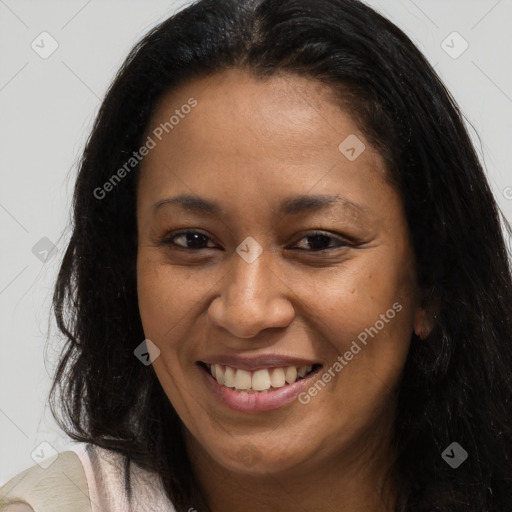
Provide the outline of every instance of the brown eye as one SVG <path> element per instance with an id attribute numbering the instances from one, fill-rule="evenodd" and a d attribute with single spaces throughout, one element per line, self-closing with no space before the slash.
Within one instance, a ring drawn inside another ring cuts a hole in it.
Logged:
<path id="1" fill-rule="evenodd" d="M 197 231 L 187 230 L 189 231 L 184 231 L 165 238 L 162 242 L 162 244 L 173 246 L 181 249 L 190 250 L 210 249 L 216 246 L 210 247 L 205 246 L 211 238 L 203 233 Z M 176 243 L 176 239 L 182 239 L 183 243 Z"/>
<path id="2" fill-rule="evenodd" d="M 308 234 L 299 240 L 310 240 L 306 244 L 307 248 L 299 250 L 306 250 L 309 252 L 318 252 L 330 249 L 335 249 L 341 247 L 345 247 L 350 245 L 347 241 L 337 236 L 332 236 L 331 234 L 324 232 L 316 232 L 318 233 Z M 329 245 L 334 241 L 335 245 Z"/>

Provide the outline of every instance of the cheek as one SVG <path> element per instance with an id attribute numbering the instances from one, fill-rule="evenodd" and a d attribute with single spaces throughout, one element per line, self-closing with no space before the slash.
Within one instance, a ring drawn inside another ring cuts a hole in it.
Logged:
<path id="1" fill-rule="evenodd" d="M 175 278 L 176 272 L 171 272 L 169 266 L 162 264 L 161 259 L 152 250 L 143 248 L 139 252 L 137 263 L 137 285 L 139 310 L 145 337 L 153 342 L 160 350 L 160 355 L 153 362 L 153 368 L 159 380 L 173 405 L 185 415 L 187 390 L 184 385 L 187 376 L 182 372 L 185 366 L 183 359 L 188 355 L 186 350 L 180 350 L 182 340 L 187 327 L 187 315 L 193 312 L 193 304 L 197 304 L 197 292 L 184 280 Z"/>
<path id="2" fill-rule="evenodd" d="M 197 286 L 197 275 L 193 278 L 191 273 L 185 267 L 181 269 L 162 264 L 161 260 L 153 256 L 150 251 L 141 250 L 137 262 L 137 282 L 139 309 L 145 335 L 151 339 L 169 341 L 167 334 L 180 323 L 201 304 L 201 287 Z"/>
<path id="3" fill-rule="evenodd" d="M 414 312 L 414 290 L 407 260 L 399 257 L 395 254 L 376 251 L 362 256 L 344 269 L 340 268 L 320 281 L 317 280 L 309 290 L 304 290 L 302 295 L 304 304 L 309 303 L 309 311 L 316 311 L 315 320 L 319 329 L 338 354 L 344 354 L 352 348 L 357 351 L 357 344 L 362 348 L 356 358 L 362 366 L 385 372 L 388 365 L 394 370 L 402 365 L 407 354 L 412 331 Z"/>

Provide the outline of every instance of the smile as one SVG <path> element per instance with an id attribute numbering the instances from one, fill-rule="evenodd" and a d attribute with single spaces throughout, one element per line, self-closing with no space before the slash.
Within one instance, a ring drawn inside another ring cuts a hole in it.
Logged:
<path id="1" fill-rule="evenodd" d="M 245 413 L 258 413 L 278 409 L 293 402 L 311 383 L 322 368 L 321 364 L 304 364 L 286 365 L 286 361 L 281 361 L 279 366 L 275 362 L 271 367 L 261 368 L 262 365 L 252 370 L 225 364 L 198 362 L 198 366 L 202 374 L 207 389 L 216 402 L 233 410 Z"/>
<path id="2" fill-rule="evenodd" d="M 293 383 L 305 377 L 312 372 L 315 365 L 308 365 L 299 367 L 293 366 L 263 369 L 253 371 L 249 371 L 239 368 L 217 364 L 206 364 L 206 367 L 219 385 L 229 388 L 233 388 L 238 391 L 243 391 L 251 393 L 255 393 L 272 391 Z"/>

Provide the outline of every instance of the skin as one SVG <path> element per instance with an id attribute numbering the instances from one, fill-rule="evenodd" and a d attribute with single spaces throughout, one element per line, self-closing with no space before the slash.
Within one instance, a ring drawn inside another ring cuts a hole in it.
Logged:
<path id="1" fill-rule="evenodd" d="M 143 159 L 137 195 L 138 250 L 137 273 L 140 312 L 145 334 L 161 350 L 153 365 L 158 379 L 186 427 L 186 445 L 196 476 L 213 512 L 242 509 L 248 512 L 301 510 L 310 511 L 392 511 L 394 484 L 384 488 L 387 506 L 380 499 L 379 490 L 393 453 L 390 444 L 397 386 L 406 359 L 413 330 L 421 328 L 424 317 L 414 270 L 414 258 L 401 198 L 387 180 L 383 157 L 371 147 L 352 118 L 336 105 L 329 87 L 293 74 L 257 80 L 244 70 L 230 70 L 200 79 L 196 79 L 165 95 L 154 113 L 147 136 L 193 96 L 198 103 Z M 403 307 L 306 406 L 296 401 L 276 410 L 250 414 L 231 410 L 217 401 L 206 386 L 196 362 L 218 354 L 255 355 L 273 353 L 318 361 L 326 371 L 365 329 L 375 324 L 397 302 Z M 277 211 L 283 198 L 314 194 L 334 194 L 359 206 L 350 208 L 341 203 L 319 210 L 284 216 Z M 226 210 L 222 215 L 203 215 L 170 203 L 153 212 L 152 204 L 183 192 L 216 201 Z M 355 134 L 367 147 L 355 161 L 349 161 L 337 147 L 349 134 Z M 248 264 L 235 250 L 250 235 L 263 248 L 259 258 Z M 195 245 L 182 236 L 173 240 L 181 248 L 160 242 L 183 229 L 199 230 L 205 236 Z M 308 237 L 320 231 L 329 238 L 316 241 Z M 351 244 L 338 246 L 344 238 Z"/>

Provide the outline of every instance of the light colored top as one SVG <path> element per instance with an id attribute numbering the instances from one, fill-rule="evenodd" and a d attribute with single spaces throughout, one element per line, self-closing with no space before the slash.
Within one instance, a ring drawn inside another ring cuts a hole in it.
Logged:
<path id="1" fill-rule="evenodd" d="M 132 491 L 131 503 L 125 488 L 125 459 L 121 454 L 89 444 L 78 443 L 69 450 L 59 453 L 56 459 L 46 468 L 44 462 L 39 465 L 35 465 L 16 475 L 0 488 L 0 512 L 176 512 L 165 493 L 159 475 L 147 471 L 132 462 L 130 466 L 130 480 Z"/>

